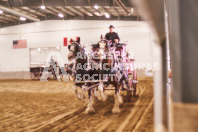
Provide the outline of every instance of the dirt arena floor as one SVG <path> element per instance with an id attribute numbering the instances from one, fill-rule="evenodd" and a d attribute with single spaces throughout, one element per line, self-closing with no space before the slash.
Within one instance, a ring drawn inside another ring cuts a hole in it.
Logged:
<path id="1" fill-rule="evenodd" d="M 153 132 L 154 127 L 153 124 L 153 114 L 154 110 L 153 105 L 153 79 L 140 79 L 138 86 L 137 96 L 132 98 L 131 102 L 127 102 L 126 91 L 121 92 L 124 102 L 120 107 L 121 112 L 118 114 L 113 114 L 111 111 L 113 107 L 114 101 L 113 91 L 105 91 L 108 97 L 106 102 L 96 100 L 94 106 L 96 113 L 94 114 L 85 114 L 85 110 L 87 102 L 87 99 L 83 100 L 78 100 L 75 96 L 73 92 L 73 82 L 66 82 L 50 81 L 46 82 L 34 81 L 18 81 L 14 80 L 10 81 L 0 81 L 0 132 L 13 132 L 28 131 L 48 132 L 50 131 L 57 132 L 55 131 L 72 132 L 76 131 L 81 132 L 85 131 L 88 132 L 102 131 L 104 132 L 115 131 L 119 132 L 123 131 L 144 132 Z"/>

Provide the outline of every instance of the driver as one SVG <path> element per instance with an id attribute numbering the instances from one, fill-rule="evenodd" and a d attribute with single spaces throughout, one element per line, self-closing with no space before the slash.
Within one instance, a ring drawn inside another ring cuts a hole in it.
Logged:
<path id="1" fill-rule="evenodd" d="M 109 27 L 110 32 L 105 35 L 105 39 L 113 41 L 111 42 L 113 43 L 109 46 L 114 47 L 115 47 L 117 43 L 118 44 L 120 40 L 120 39 L 117 33 L 115 32 L 114 31 L 114 27 L 115 26 L 111 25 Z M 126 75 L 126 71 L 124 70 L 125 68 L 123 64 L 124 62 L 121 61 L 123 60 L 119 60 L 122 62 L 118 63 L 120 64 L 120 69 L 121 67 L 120 71 L 122 72 L 122 78 L 126 81 L 123 81 L 123 84 L 126 89 L 128 86 L 128 76 Z"/>
<path id="2" fill-rule="evenodd" d="M 105 39 L 110 40 L 112 41 L 112 45 L 111 46 L 115 45 L 114 44 L 119 42 L 120 40 L 120 39 L 117 33 L 115 32 L 114 31 L 114 27 L 115 26 L 111 25 L 109 27 L 110 32 L 108 33 L 106 33 L 105 38 Z"/>

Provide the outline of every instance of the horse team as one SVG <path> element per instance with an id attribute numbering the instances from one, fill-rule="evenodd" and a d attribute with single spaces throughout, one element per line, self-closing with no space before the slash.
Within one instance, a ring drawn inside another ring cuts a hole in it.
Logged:
<path id="1" fill-rule="evenodd" d="M 75 41 L 71 41 L 71 43 L 68 47 L 69 51 L 68 58 L 69 61 L 73 61 L 72 67 L 71 70 L 74 76 L 74 90 L 76 95 L 78 99 L 84 99 L 86 95 L 84 95 L 87 90 L 88 94 L 88 104 L 85 113 L 94 113 L 95 111 L 93 107 L 94 100 L 92 99 L 95 97 L 100 100 L 106 101 L 107 97 L 104 93 L 105 88 L 106 88 L 111 85 L 115 88 L 115 92 L 114 96 L 115 100 L 114 106 L 112 110 L 113 113 L 118 113 L 120 112 L 119 105 L 123 102 L 122 98 L 120 94 L 120 90 L 123 89 L 128 90 L 129 93 L 130 91 L 135 89 L 130 89 L 131 85 L 135 81 L 130 79 L 128 75 L 128 68 L 124 65 L 125 61 L 122 54 L 123 52 L 123 44 L 113 44 L 109 41 L 101 38 L 101 40 L 96 44 L 92 44 L 92 51 L 91 53 L 87 53 L 80 43 L 80 40 Z M 126 54 L 125 52 L 125 56 L 126 58 Z"/>

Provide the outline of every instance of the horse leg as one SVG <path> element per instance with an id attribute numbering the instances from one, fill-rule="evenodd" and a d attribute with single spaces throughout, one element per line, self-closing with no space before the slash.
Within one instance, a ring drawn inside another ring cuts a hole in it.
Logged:
<path id="1" fill-rule="evenodd" d="M 73 81 L 73 79 L 72 75 L 69 75 L 69 80 L 72 81 Z"/>
<path id="2" fill-rule="evenodd" d="M 116 95 L 117 94 L 119 104 L 122 104 L 123 102 L 122 96 L 120 94 L 120 86 L 118 85 L 117 91 Z"/>
<path id="3" fill-rule="evenodd" d="M 93 108 L 93 103 L 91 90 L 88 90 L 88 95 L 89 99 L 88 100 L 88 104 L 85 112 L 86 114 L 91 113 L 95 113 L 95 110 Z"/>
<path id="4" fill-rule="evenodd" d="M 98 87 L 98 91 L 99 91 L 97 96 L 98 100 L 101 100 L 106 101 L 107 98 L 106 95 L 105 95 L 103 90 L 104 86 L 103 82 L 100 82 Z"/>
<path id="5" fill-rule="evenodd" d="M 93 105 L 97 96 L 96 95 L 96 89 L 95 88 L 91 90 L 91 94 L 93 103 L 92 103 Z"/>
<path id="6" fill-rule="evenodd" d="M 119 86 L 117 83 L 115 86 L 115 92 L 114 99 L 115 97 L 115 102 L 114 106 L 112 110 L 113 113 L 120 113 L 120 111 L 119 104 L 123 102 L 122 100 L 122 96 L 121 98 L 119 90 Z"/>
<path id="7" fill-rule="evenodd" d="M 124 88 L 127 88 L 127 90 L 129 86 L 128 77 L 126 74 L 126 73 L 123 72 L 123 76 L 122 79 L 123 77 L 123 82 Z"/>
<path id="8" fill-rule="evenodd" d="M 82 92 L 79 93 L 78 90 L 78 86 L 74 85 L 74 87 L 73 85 L 74 91 L 78 99 L 81 100 L 85 98 L 84 95 L 84 93 Z"/>

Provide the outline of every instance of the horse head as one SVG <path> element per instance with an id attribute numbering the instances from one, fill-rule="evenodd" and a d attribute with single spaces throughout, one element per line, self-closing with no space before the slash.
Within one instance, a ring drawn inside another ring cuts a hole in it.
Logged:
<path id="1" fill-rule="evenodd" d="M 69 52 L 68 57 L 69 61 L 70 60 L 74 59 L 77 55 L 77 53 L 81 51 L 80 45 L 79 42 L 81 40 L 73 41 L 71 38 L 70 43 L 71 43 L 68 47 Z"/>
<path id="2" fill-rule="evenodd" d="M 108 51 L 108 45 L 109 47 L 108 40 L 103 40 L 105 39 L 101 40 L 102 41 L 98 42 L 99 51 L 98 49 L 98 54 L 101 59 L 104 59 L 105 55 Z"/>

